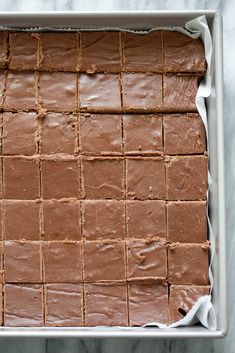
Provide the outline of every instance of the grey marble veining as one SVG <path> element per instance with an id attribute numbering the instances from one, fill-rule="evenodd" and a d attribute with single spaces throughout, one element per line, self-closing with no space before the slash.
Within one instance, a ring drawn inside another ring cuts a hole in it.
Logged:
<path id="1" fill-rule="evenodd" d="M 153 10 L 161 9 L 174 10 L 217 9 L 222 12 L 224 21 L 224 91 L 225 89 L 224 99 L 225 117 L 224 115 L 225 133 L 225 157 L 226 207 L 227 243 L 228 285 L 229 329 L 227 337 L 219 340 L 203 339 L 154 340 L 132 339 L 21 339 L 4 338 L 0 340 L 0 353 L 123 353 L 196 353 L 200 352 L 209 353 L 235 353 L 235 342 L 233 333 L 235 330 L 235 307 L 234 303 L 235 293 L 235 194 L 234 190 L 235 184 L 235 111 L 234 107 L 235 89 L 235 42 L 234 38 L 235 28 L 235 0 L 178 0 L 173 2 L 169 0 L 99 0 L 88 0 L 84 1 L 80 0 L 0 0 L 0 11 L 38 11 L 61 10 Z"/>

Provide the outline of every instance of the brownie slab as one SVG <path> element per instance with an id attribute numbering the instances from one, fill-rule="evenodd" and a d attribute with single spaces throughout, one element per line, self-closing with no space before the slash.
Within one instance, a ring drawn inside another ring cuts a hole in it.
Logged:
<path id="1" fill-rule="evenodd" d="M 6 283 L 8 282 L 23 283 L 40 283 L 42 280 L 41 255 L 40 252 L 40 242 L 24 242 L 8 241 L 4 241 L 4 253 L 5 257 L 4 262 L 4 275 Z"/>
<path id="2" fill-rule="evenodd" d="M 130 283 L 129 286 L 129 310 L 130 326 L 141 326 L 150 323 L 158 322 L 168 324 L 168 289 L 167 285 L 156 283 Z"/>
<path id="3" fill-rule="evenodd" d="M 128 326 L 127 294 L 126 285 L 117 283 L 113 284 L 94 284 L 85 284 L 85 326 Z"/>
<path id="4" fill-rule="evenodd" d="M 87 73 L 104 72 L 121 72 L 121 63 L 120 40 L 120 32 L 106 32 L 98 31 L 96 32 L 81 32 L 81 71 L 86 71 Z"/>
<path id="5" fill-rule="evenodd" d="M 40 240 L 40 224 L 39 220 L 40 208 L 39 202 L 35 201 L 11 200 L 5 200 L 3 203 L 3 211 L 4 233 L 4 240 L 17 240 L 19 241 L 24 240 L 33 241 Z"/>
<path id="6" fill-rule="evenodd" d="M 169 304 L 169 323 L 172 323 L 182 319 L 188 313 L 199 298 L 205 295 L 209 294 L 210 286 L 191 286 L 173 285 L 170 287 Z"/>
<path id="7" fill-rule="evenodd" d="M 204 153 L 206 149 L 206 139 L 205 128 L 203 122 L 201 118 L 198 114 L 189 114 L 172 114 L 163 116 L 164 134 L 164 152 L 167 154 L 191 154 Z"/>
<path id="8" fill-rule="evenodd" d="M 9 34 L 9 68 L 12 70 L 35 70 L 39 68 L 39 45 L 40 35 L 39 33 L 27 32 L 14 32 Z"/>
<path id="9" fill-rule="evenodd" d="M 177 156 L 168 158 L 166 162 L 166 196 L 168 200 L 205 200 L 208 186 L 207 180 L 208 170 L 208 158 L 202 155 L 200 156 Z"/>
<path id="10" fill-rule="evenodd" d="M 45 282 L 58 283 L 74 283 L 82 281 L 82 274 L 81 251 L 81 246 L 80 242 L 70 242 L 50 241 L 46 241 L 42 243 L 42 250 L 44 269 Z"/>
<path id="11" fill-rule="evenodd" d="M 73 155 L 77 151 L 78 147 L 77 134 L 77 117 L 75 114 L 55 113 L 46 113 L 41 119 L 41 154 L 56 154 L 61 153 Z"/>
<path id="12" fill-rule="evenodd" d="M 99 73 L 91 75 L 84 74 L 80 74 L 79 83 L 79 88 L 80 108 L 82 111 L 99 112 L 117 112 L 121 111 L 121 97 L 120 78 L 118 74 L 105 74 Z"/>
<path id="13" fill-rule="evenodd" d="M 166 206 L 165 201 L 156 200 L 142 201 L 141 202 L 137 201 L 127 201 L 126 205 L 127 213 L 127 237 L 131 238 L 152 239 L 160 237 L 162 238 L 166 238 Z"/>
<path id="14" fill-rule="evenodd" d="M 45 284 L 45 325 L 48 326 L 82 326 L 83 322 L 82 303 L 82 284 L 58 283 L 53 284 Z"/>
<path id="15" fill-rule="evenodd" d="M 43 305 L 42 286 L 38 284 L 33 285 L 25 284 L 5 284 L 5 299 L 4 322 L 5 326 L 20 327 L 26 327 L 43 326 Z"/>
<path id="16" fill-rule="evenodd" d="M 150 241 L 146 242 L 138 240 L 139 241 L 127 241 L 127 273 L 128 279 L 133 280 L 148 280 L 153 279 L 166 280 L 167 276 L 167 253 L 166 246 L 165 242 L 158 242 Z"/>
<path id="17" fill-rule="evenodd" d="M 125 279 L 125 253 L 124 242 L 112 242 L 108 241 L 104 242 L 86 241 L 88 242 L 84 242 L 84 265 L 85 281 L 93 282 L 106 281 L 119 281 Z"/>
<path id="18" fill-rule="evenodd" d="M 145 112 L 158 111 L 162 109 L 162 75 L 158 74 L 146 73 L 124 73 L 122 77 L 123 107 L 124 111 L 139 112 Z"/>
<path id="19" fill-rule="evenodd" d="M 206 201 L 191 201 L 183 202 L 180 201 L 176 202 L 169 202 L 167 205 L 167 238 L 169 242 L 196 243 L 201 243 L 206 242 L 207 238 L 207 224 L 206 205 Z"/>
<path id="20" fill-rule="evenodd" d="M 79 67 L 79 33 L 66 32 L 62 33 L 40 33 L 41 41 L 41 69 L 47 71 L 77 71 Z"/>
<path id="21" fill-rule="evenodd" d="M 122 33 L 123 56 L 124 68 L 125 71 L 144 72 L 162 72 L 163 66 L 162 36 L 162 32 L 158 31 L 142 34 L 129 33 L 127 32 Z"/>
<path id="22" fill-rule="evenodd" d="M 24 112 L 16 113 L 6 112 L 2 114 L 3 122 L 2 150 L 2 153 L 6 155 L 32 155 L 37 153 L 37 130 L 38 126 L 37 119 L 37 114 L 33 112 Z"/>
<path id="23" fill-rule="evenodd" d="M 72 240 L 76 241 L 80 240 L 81 236 L 80 223 L 80 206 L 79 201 L 74 201 L 70 200 L 66 201 L 52 200 L 43 200 L 44 232 L 44 237 L 46 240 L 57 241 L 62 240 L 60 241 Z"/>
<path id="24" fill-rule="evenodd" d="M 205 59 L 204 46 L 202 41 L 200 38 L 196 39 L 193 39 L 186 35 L 182 33 L 175 31 L 163 31 L 164 58 L 164 70 L 171 72 L 199 72 L 203 73 L 205 70 Z"/>
<path id="25" fill-rule="evenodd" d="M 162 132 L 162 115 L 150 115 L 152 114 L 144 115 L 132 115 L 124 115 L 123 120 L 124 146 L 125 154 L 157 154 L 161 153 L 163 149 Z"/>
<path id="26" fill-rule="evenodd" d="M 83 182 L 82 186 L 83 190 L 83 197 L 87 199 L 122 199 L 124 196 L 124 160 L 120 158 L 82 158 L 82 178 Z"/>
<path id="27" fill-rule="evenodd" d="M 127 194 L 127 198 L 132 199 L 138 199 L 142 200 L 151 199 L 165 199 L 165 172 L 164 159 L 159 157 L 160 158 L 139 158 L 128 158 L 126 161 Z"/>
<path id="28" fill-rule="evenodd" d="M 206 244 L 182 244 L 178 243 L 170 246 L 168 252 L 168 277 L 169 283 L 174 284 L 197 285 L 208 285 L 209 250 L 209 245 L 205 243 Z"/>
<path id="29" fill-rule="evenodd" d="M 122 150 L 122 120 L 121 115 L 107 114 L 90 114 L 86 113 L 80 115 L 80 131 L 81 149 L 82 153 L 87 154 L 100 155 L 111 154 L 115 155 L 117 154 L 121 154 Z"/>
<path id="30" fill-rule="evenodd" d="M 38 158 L 31 158 L 9 157 L 3 157 L 3 194 L 4 198 L 9 199 L 19 199 L 24 200 L 37 199 L 39 196 L 39 162 Z"/>
<path id="31" fill-rule="evenodd" d="M 83 235 L 87 240 L 118 239 L 123 239 L 125 236 L 125 206 L 123 201 L 109 200 L 90 200 L 82 202 L 83 222 Z"/>

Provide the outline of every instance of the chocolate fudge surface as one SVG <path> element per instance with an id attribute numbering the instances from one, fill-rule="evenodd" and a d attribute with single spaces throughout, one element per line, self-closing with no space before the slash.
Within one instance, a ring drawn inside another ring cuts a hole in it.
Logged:
<path id="1" fill-rule="evenodd" d="M 0 32 L 0 191 L 0 307 L 0 326 L 45 326 L 56 327 L 105 326 L 140 326 L 158 322 L 168 324 L 180 319 L 189 311 L 197 299 L 209 292 L 208 268 L 210 244 L 207 237 L 207 183 L 208 163 L 205 127 L 197 111 L 195 100 L 198 87 L 206 68 L 205 56 L 202 41 L 174 31 L 159 30 L 144 34 L 115 31 L 49 32 Z"/>

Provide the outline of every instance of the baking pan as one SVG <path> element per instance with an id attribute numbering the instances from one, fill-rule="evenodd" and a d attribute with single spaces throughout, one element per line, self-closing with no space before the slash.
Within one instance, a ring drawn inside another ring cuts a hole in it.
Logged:
<path id="1" fill-rule="evenodd" d="M 213 40 L 213 61 L 212 94 L 206 101 L 208 113 L 208 141 L 210 153 L 209 158 L 209 166 L 213 182 L 209 192 L 209 212 L 215 238 L 215 254 L 212 265 L 214 281 L 212 298 L 217 317 L 217 329 L 213 332 L 199 325 L 195 326 L 164 329 L 153 328 L 91 328 L 87 327 L 67 328 L 53 328 L 49 327 L 35 328 L 16 328 L 0 327 L 0 337 L 6 336 L 45 337 L 133 337 L 138 338 L 142 337 L 165 338 L 210 337 L 223 337 L 226 333 L 227 328 L 226 293 L 226 264 L 225 217 L 224 188 L 224 153 L 223 130 L 223 88 L 222 35 L 222 22 L 221 15 L 215 11 L 196 11 L 130 11 L 100 12 L 50 12 L 34 13 L 0 12 L 0 25 L 12 28 L 25 28 L 38 27 L 47 28 L 51 27 L 61 29 L 65 28 L 90 29 L 117 27 L 129 29 L 148 29 L 160 26 L 183 26 L 188 21 L 202 15 L 206 16 Z"/>

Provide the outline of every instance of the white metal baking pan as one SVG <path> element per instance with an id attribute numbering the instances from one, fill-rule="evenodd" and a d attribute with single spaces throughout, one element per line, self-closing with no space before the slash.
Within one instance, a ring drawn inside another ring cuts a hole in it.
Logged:
<path id="1" fill-rule="evenodd" d="M 211 32 L 214 50 L 213 57 L 213 95 L 207 100 L 208 118 L 208 135 L 210 152 L 209 163 L 213 182 L 210 192 L 210 217 L 216 241 L 216 252 L 213 263 L 214 284 L 213 295 L 213 303 L 216 311 L 218 326 L 216 331 L 211 331 L 201 326 L 183 327 L 167 329 L 149 328 L 99 328 L 95 329 L 83 328 L 15 328 L 0 327 L 0 337 L 7 336 L 44 337 L 131 337 L 176 338 L 199 337 L 223 337 L 227 332 L 226 289 L 225 216 L 224 189 L 224 153 L 223 130 L 223 99 L 222 24 L 221 15 L 215 11 L 208 11 L 200 10 L 198 11 L 135 11 L 101 12 L 54 12 L 32 13 L 20 13 L 14 12 L 0 13 L 0 25 L 14 28 L 45 27 L 68 28 L 83 28 L 116 27 L 136 29 L 147 29 L 160 26 L 183 26 L 188 21 L 198 16 L 205 15 L 207 19 Z"/>

